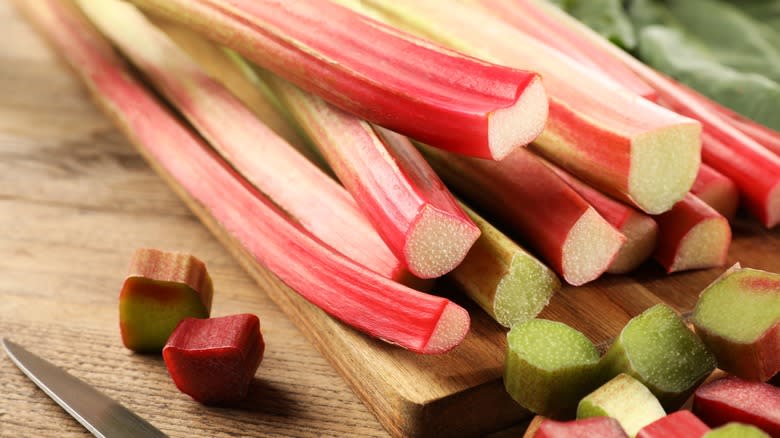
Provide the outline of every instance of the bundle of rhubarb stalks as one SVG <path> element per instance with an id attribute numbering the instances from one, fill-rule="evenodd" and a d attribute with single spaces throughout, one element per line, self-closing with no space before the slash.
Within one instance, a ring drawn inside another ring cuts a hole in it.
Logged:
<path id="1" fill-rule="evenodd" d="M 669 273 L 724 265 L 731 240 L 730 221 L 740 203 L 769 229 L 780 223 L 780 151 L 767 149 L 780 135 L 750 121 L 645 66 L 559 10 L 539 0 L 300 0 L 285 2 L 252 0 L 38 0 L 17 2 L 90 88 L 95 98 L 150 163 L 206 221 L 227 231 L 245 253 L 314 305 L 360 332 L 418 353 L 445 353 L 458 345 L 469 331 L 470 317 L 465 308 L 430 290 L 433 279 L 445 276 L 503 326 L 512 327 L 536 317 L 563 282 L 577 287 L 608 273 L 629 273 L 651 257 Z"/>

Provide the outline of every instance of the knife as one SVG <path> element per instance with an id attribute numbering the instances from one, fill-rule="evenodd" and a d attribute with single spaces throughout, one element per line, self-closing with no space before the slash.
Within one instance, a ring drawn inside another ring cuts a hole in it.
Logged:
<path id="1" fill-rule="evenodd" d="M 2 344 L 9 357 L 19 369 L 50 397 L 94 435 L 101 438 L 146 437 L 167 437 L 162 432 L 120 404 L 79 379 L 7 339 L 3 339 Z"/>

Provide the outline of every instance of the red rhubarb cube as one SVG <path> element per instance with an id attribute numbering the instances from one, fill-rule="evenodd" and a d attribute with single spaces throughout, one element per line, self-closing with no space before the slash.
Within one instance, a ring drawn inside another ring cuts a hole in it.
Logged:
<path id="1" fill-rule="evenodd" d="M 198 402 L 206 404 L 224 404 L 239 401 L 246 396 L 249 386 L 262 359 L 265 345 L 260 330 L 259 319 L 253 314 L 239 314 L 223 317 L 206 319 L 188 318 L 182 320 L 173 332 L 163 350 L 163 357 L 169 372 L 179 390 L 189 395 Z"/>
<path id="2" fill-rule="evenodd" d="M 636 438 L 700 438 L 710 430 L 708 426 L 692 413 L 687 410 L 681 410 L 667 415 L 644 427 L 637 433 Z"/>
<path id="3" fill-rule="evenodd" d="M 759 428 L 774 437 L 780 437 L 780 389 L 767 383 L 755 382 L 743 380 L 736 377 L 727 377 L 702 386 L 694 393 L 693 412 L 707 424 L 714 427 L 731 422 L 750 424 Z"/>
<path id="4" fill-rule="evenodd" d="M 541 424 L 533 436 L 533 438 L 587 438 L 591 437 L 610 438 L 627 438 L 627 435 L 618 421 L 610 417 L 602 416 L 566 422 L 562 422 L 546 419 Z"/>

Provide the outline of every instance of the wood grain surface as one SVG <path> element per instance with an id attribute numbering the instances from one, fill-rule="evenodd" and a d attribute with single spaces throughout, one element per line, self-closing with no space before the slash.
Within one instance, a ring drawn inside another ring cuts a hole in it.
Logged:
<path id="1" fill-rule="evenodd" d="M 172 436 L 327 436 L 444 435 L 473 435 L 519 423 L 527 417 L 504 393 L 500 379 L 505 343 L 504 330 L 454 292 L 451 297 L 471 309 L 473 328 L 462 346 L 445 356 L 423 357 L 363 337 L 306 303 L 240 251 L 223 231 L 200 212 L 201 219 L 222 240 L 222 246 L 92 104 L 80 83 L 6 3 L 0 3 L 0 21 L 5 37 L 0 46 L 0 332 L 105 391 Z M 215 282 L 214 316 L 248 311 L 259 315 L 268 347 L 248 400 L 236 409 L 203 408 L 175 390 L 159 357 L 134 355 L 121 346 L 117 324 L 117 293 L 132 250 L 145 246 L 192 252 L 205 261 Z M 650 263 L 632 276 L 609 276 L 590 285 L 561 291 L 541 316 L 567 322 L 601 345 L 617 334 L 628 319 L 657 302 L 666 302 L 682 312 L 691 310 L 699 291 L 723 270 L 715 269 L 668 276 Z M 20 374 L 4 355 L 0 355 L 0 436 L 81 436 L 86 432 Z M 763 231 L 754 220 L 738 220 L 730 262 L 738 260 L 747 266 L 780 271 L 780 231 Z M 519 434 L 522 425 L 500 435 Z M 445 282 L 436 290 L 453 290 Z"/>
<path id="2" fill-rule="evenodd" d="M 109 394 L 173 437 L 278 436 L 382 437 L 388 434 L 328 362 L 152 170 L 90 100 L 83 86 L 6 1 L 0 1 L 0 206 L 0 337 L 8 337 Z M 133 250 L 145 246 L 193 252 L 206 262 L 215 284 L 213 316 L 247 311 L 259 315 L 268 347 L 247 401 L 235 409 L 204 408 L 176 390 L 159 356 L 134 355 L 122 347 L 118 326 L 118 292 Z M 0 353 L 0 437 L 71 437 L 92 436 L 16 369 L 4 353 Z"/>

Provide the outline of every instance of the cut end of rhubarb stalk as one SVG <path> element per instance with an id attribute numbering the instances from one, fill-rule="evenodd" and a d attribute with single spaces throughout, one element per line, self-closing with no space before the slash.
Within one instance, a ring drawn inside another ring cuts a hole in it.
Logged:
<path id="1" fill-rule="evenodd" d="M 659 229 L 657 224 L 651 217 L 635 212 L 626 221 L 620 229 L 627 239 L 626 243 L 622 246 L 615 259 L 610 266 L 607 272 L 617 274 L 631 272 L 643 262 L 650 257 L 656 247 Z"/>
<path id="2" fill-rule="evenodd" d="M 599 277 L 608 268 L 626 240 L 624 236 L 611 225 L 592 208 L 589 208 L 580 218 L 571 230 L 564 244 L 562 262 L 564 279 L 570 284 L 576 286 L 582 285 Z"/>
<path id="3" fill-rule="evenodd" d="M 546 123 L 549 109 L 547 96 L 540 79 L 536 78 L 526 87 L 516 103 L 510 107 L 498 110 L 490 114 L 488 125 L 489 146 L 492 156 L 497 160 L 502 159 L 517 147 L 526 145 L 533 141 L 542 131 Z"/>
<path id="4" fill-rule="evenodd" d="M 448 302 L 445 307 L 438 321 L 430 338 L 422 351 L 423 354 L 439 354 L 448 352 L 456 346 L 460 344 L 467 334 L 470 324 L 470 318 L 467 311 L 454 303 Z"/>
<path id="5" fill-rule="evenodd" d="M 702 292 L 693 314 L 692 321 L 698 334 L 716 357 L 720 368 L 745 379 L 765 381 L 780 371 L 780 274 L 745 268 L 728 273 L 717 280 Z"/>
<path id="6" fill-rule="evenodd" d="M 681 200 L 693 185 L 701 162 L 701 126 L 697 123 L 677 125 L 638 136 L 633 140 L 631 148 L 631 159 L 628 186 L 631 197 L 635 204 L 649 214 L 659 214 L 669 210 L 677 202 Z"/>
<path id="7" fill-rule="evenodd" d="M 511 327 L 517 324 L 531 319 L 538 315 L 549 302 L 554 292 L 561 286 L 557 277 L 552 271 L 530 255 L 523 252 L 514 255 L 508 274 L 501 279 L 496 288 L 493 306 L 496 321 L 506 327 Z"/>
<path id="8" fill-rule="evenodd" d="M 409 234 L 404 251 L 410 272 L 420 278 L 435 278 L 443 275 L 451 271 L 461 263 L 472 246 L 480 236 L 480 230 L 474 223 L 430 207 L 426 205 L 420 212 Z"/>
<path id="9" fill-rule="evenodd" d="M 686 270 L 707 268 L 724 265 L 731 240 L 731 230 L 728 221 L 725 217 L 716 217 L 704 221 L 693 227 L 683 239 L 673 262 L 667 269 L 669 273 Z"/>

